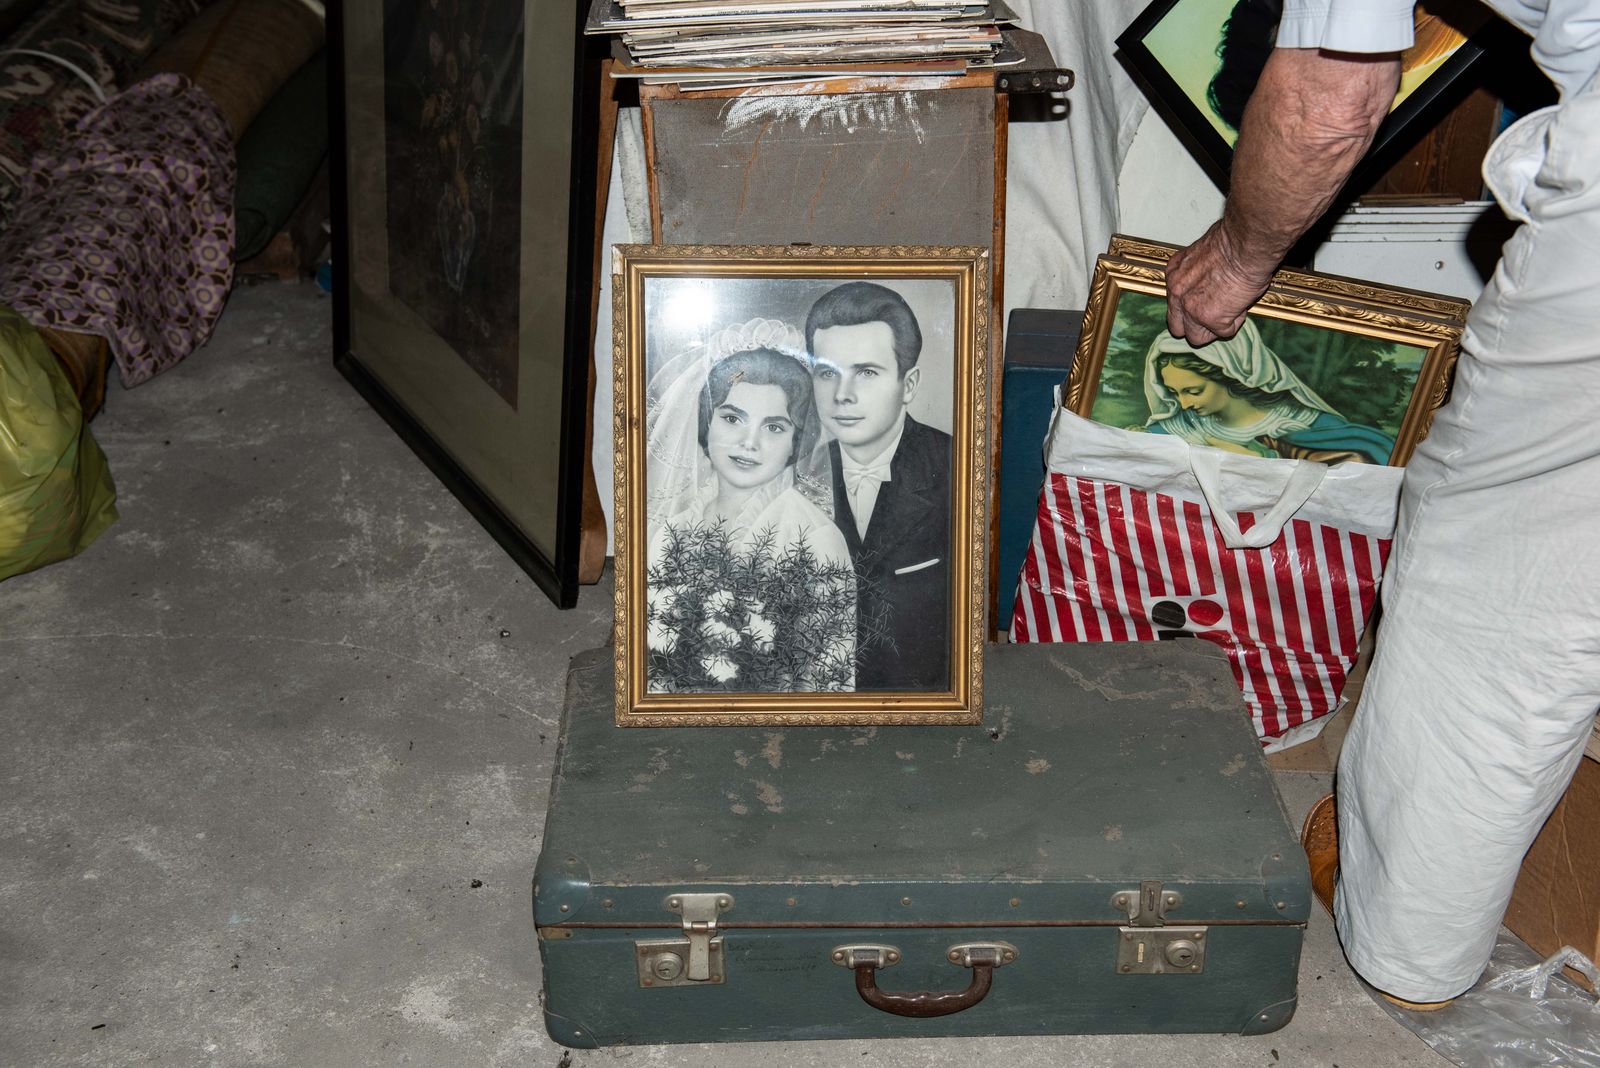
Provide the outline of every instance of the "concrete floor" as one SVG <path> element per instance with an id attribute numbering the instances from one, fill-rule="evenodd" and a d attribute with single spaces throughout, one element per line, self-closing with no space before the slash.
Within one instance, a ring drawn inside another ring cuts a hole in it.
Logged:
<path id="1" fill-rule="evenodd" d="M 1300 1012 L 1284 1031 L 1258 1038 L 1196 1036 L 791 1043 L 564 1051 L 544 1036 L 529 901 L 568 657 L 604 642 L 610 616 L 608 587 L 586 589 L 575 611 L 557 612 L 331 367 L 330 301 L 311 286 L 269 286 L 236 292 L 212 343 L 181 366 L 131 393 L 115 389 L 94 428 L 118 480 L 122 520 L 80 558 L 0 583 L 0 1016 L 0 1065 L 453 1065 L 460 1064 L 793 1066 L 827 1064 L 1067 1066 L 1384 1066 L 1445 1064 L 1369 999 L 1343 961 L 1326 915 L 1315 913 L 1302 958 Z M 1278 772 L 1288 806 L 1297 816 L 1328 788 L 1327 775 Z"/>

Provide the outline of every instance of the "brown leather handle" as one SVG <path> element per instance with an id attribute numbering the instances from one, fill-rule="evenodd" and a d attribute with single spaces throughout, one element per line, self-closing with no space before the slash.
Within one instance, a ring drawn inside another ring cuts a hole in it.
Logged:
<path id="1" fill-rule="evenodd" d="M 881 990 L 876 984 L 876 966 L 866 961 L 854 966 L 856 989 L 866 1003 L 884 1012 L 914 1018 L 929 1018 L 953 1014 L 978 1004 L 989 993 L 992 983 L 993 964 L 975 961 L 971 965 L 973 974 L 970 984 L 962 991 L 898 993 Z"/>

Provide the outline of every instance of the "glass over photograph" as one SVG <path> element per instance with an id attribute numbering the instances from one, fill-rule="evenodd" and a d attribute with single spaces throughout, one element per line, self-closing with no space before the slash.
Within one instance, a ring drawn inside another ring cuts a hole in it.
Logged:
<path id="1" fill-rule="evenodd" d="M 645 281 L 645 350 L 646 691 L 650 693 L 798 693 L 945 690 L 951 687 L 951 495 L 956 291 L 950 280 L 802 278 L 656 278 Z"/>

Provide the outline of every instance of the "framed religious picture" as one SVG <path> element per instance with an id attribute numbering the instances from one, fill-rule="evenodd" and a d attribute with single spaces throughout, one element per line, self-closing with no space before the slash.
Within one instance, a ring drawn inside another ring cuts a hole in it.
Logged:
<path id="1" fill-rule="evenodd" d="M 615 256 L 616 717 L 621 725 L 974 723 L 981 720 L 990 426 L 990 252 L 976 247 L 617 246 Z"/>
<path id="2" fill-rule="evenodd" d="M 352 0 L 330 7 L 330 52 L 334 65 L 332 182 L 336 364 L 371 404 L 551 598 L 565 608 L 576 602 L 587 429 L 601 47 L 583 38 L 580 0 L 442 0 L 415 4 Z"/>
<path id="3" fill-rule="evenodd" d="M 1284 0 L 1154 0 L 1116 40 L 1123 57 L 1154 102 L 1217 184 L 1225 190 L 1244 109 L 1274 45 Z M 1408 137 L 1425 129 L 1421 118 L 1446 101 L 1447 90 L 1485 53 L 1481 33 L 1494 19 L 1478 0 L 1423 0 L 1415 8 L 1415 42 L 1401 57 L 1402 74 L 1395 100 L 1353 182 L 1392 154 L 1391 149 L 1403 151 Z"/>
<path id="4" fill-rule="evenodd" d="M 1121 428 L 1176 435 L 1188 442 L 1268 457 L 1405 465 L 1447 394 L 1469 304 L 1458 299 L 1306 272 L 1280 271 L 1235 337 L 1196 347 L 1171 335 L 1166 328 L 1165 260 L 1177 247 L 1118 235 L 1096 265 L 1081 338 L 1066 388 L 1064 406 L 1079 415 Z"/>

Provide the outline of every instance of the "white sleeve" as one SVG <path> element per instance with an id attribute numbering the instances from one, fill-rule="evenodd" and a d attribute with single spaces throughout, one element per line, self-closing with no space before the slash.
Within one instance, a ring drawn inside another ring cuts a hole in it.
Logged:
<path id="1" fill-rule="evenodd" d="M 1327 49 L 1333 51 L 1360 53 L 1398 52 L 1414 43 L 1413 0 L 1286 0 L 1276 42 L 1278 47 Z"/>

